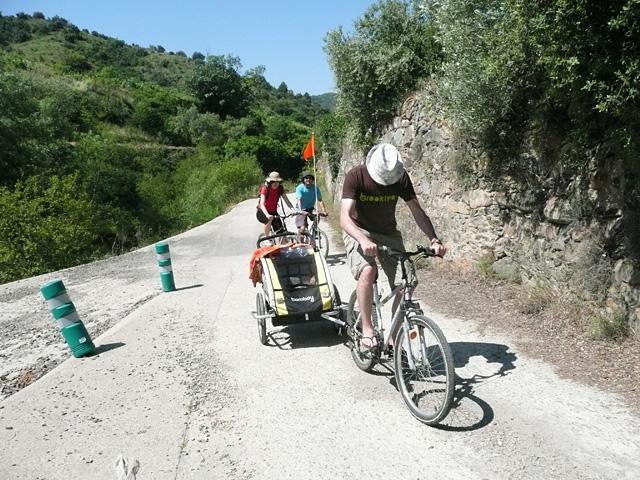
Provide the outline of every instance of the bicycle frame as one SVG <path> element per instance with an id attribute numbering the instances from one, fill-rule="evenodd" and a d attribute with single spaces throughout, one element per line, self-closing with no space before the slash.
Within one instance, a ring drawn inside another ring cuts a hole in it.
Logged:
<path id="1" fill-rule="evenodd" d="M 421 313 L 412 300 L 412 292 L 407 277 L 406 267 L 405 262 L 401 260 L 402 282 L 394 288 L 382 300 L 380 296 L 377 281 L 373 284 L 373 298 L 377 317 L 379 320 L 378 332 L 382 341 L 382 350 L 387 351 L 393 335 L 401 324 L 408 336 L 409 325 L 408 320 L 410 313 Z M 400 291 L 403 291 L 403 296 L 396 310 L 393 314 L 388 331 L 385 331 L 382 312 L 382 307 L 386 305 L 390 300 L 395 298 Z M 405 347 L 410 368 L 415 368 L 413 355 L 410 351 L 410 344 Z"/>
<path id="2" fill-rule="evenodd" d="M 306 229 L 311 237 L 318 228 L 320 213 L 314 209 L 313 213 L 310 213 L 305 216 L 304 223 L 305 231 Z M 312 216 L 312 220 L 313 221 L 309 222 L 309 216 Z"/>
<path id="3" fill-rule="evenodd" d="M 326 216 L 314 209 L 314 211 L 304 216 L 304 233 L 300 234 L 301 241 L 311 244 L 316 250 L 325 252 L 328 253 L 328 240 L 322 238 L 322 235 L 326 235 L 319 229 L 320 216 Z M 327 241 L 327 245 L 325 248 L 324 242 Z M 309 222 L 309 217 L 311 217 L 311 222 Z"/>

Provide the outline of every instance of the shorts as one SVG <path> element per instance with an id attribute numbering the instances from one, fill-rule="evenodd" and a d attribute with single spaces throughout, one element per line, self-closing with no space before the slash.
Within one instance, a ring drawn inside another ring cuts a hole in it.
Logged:
<path id="1" fill-rule="evenodd" d="M 303 226 L 305 226 L 306 221 L 312 221 L 313 219 L 313 215 L 297 215 L 295 218 L 295 224 L 298 229 Z M 305 210 L 303 210 L 310 214 L 313 212 L 313 208 Z"/>
<path id="2" fill-rule="evenodd" d="M 350 271 L 357 281 L 363 269 L 368 265 L 374 266 L 377 269 L 375 258 L 365 255 L 357 241 L 347 234 L 343 232 L 343 238 L 345 245 Z M 369 232 L 363 229 L 359 229 L 363 233 L 379 246 L 383 245 L 402 252 L 406 251 L 401 233 L 397 231 L 389 235 Z M 380 254 L 378 260 L 392 289 L 401 281 L 401 268 L 399 262 L 384 254 Z M 415 287 L 416 281 L 415 270 L 413 264 L 408 260 L 404 262 L 408 273 L 408 279 L 411 285 Z"/>
<path id="3" fill-rule="evenodd" d="M 277 215 L 277 211 L 269 214 L 274 216 L 272 224 L 272 231 L 276 232 L 280 231 L 283 227 L 281 219 Z M 256 217 L 259 222 L 265 225 L 268 221 L 267 217 L 266 217 L 261 209 L 257 209 L 256 213 Z"/>

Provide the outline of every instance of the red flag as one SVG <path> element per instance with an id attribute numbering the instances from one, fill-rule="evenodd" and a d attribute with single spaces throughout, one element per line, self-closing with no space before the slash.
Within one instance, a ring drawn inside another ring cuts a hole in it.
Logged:
<path id="1" fill-rule="evenodd" d="M 308 162 L 311 158 L 315 156 L 314 144 L 314 140 L 313 133 L 311 137 L 311 138 L 306 147 L 303 153 L 303 156 L 304 160 Z"/>

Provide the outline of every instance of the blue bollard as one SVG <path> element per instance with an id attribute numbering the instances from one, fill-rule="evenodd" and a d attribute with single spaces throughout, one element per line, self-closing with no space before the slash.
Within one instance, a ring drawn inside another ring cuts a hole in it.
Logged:
<path id="1" fill-rule="evenodd" d="M 95 347 L 68 294 L 62 280 L 54 280 L 41 287 L 41 291 L 58 326 L 65 340 L 72 352 L 74 357 L 81 357 L 93 351 Z"/>
<path id="2" fill-rule="evenodd" d="M 163 288 L 163 291 L 168 292 L 176 290 L 174 279 L 168 243 L 164 242 L 155 245 L 157 260 L 160 272 L 160 276 Z"/>

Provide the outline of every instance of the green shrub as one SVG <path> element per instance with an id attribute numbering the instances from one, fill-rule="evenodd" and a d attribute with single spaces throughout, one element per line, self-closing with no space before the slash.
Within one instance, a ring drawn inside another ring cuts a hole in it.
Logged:
<path id="1" fill-rule="evenodd" d="M 263 174 L 255 159 L 248 156 L 236 157 L 227 160 L 217 159 L 212 161 L 202 158 L 202 153 L 200 158 L 192 159 L 189 164 L 181 165 L 180 170 L 180 176 L 187 176 L 180 202 L 180 206 L 183 224 L 193 227 L 209 221 L 225 212 L 228 207 L 251 196 L 257 196 L 257 190 L 264 180 Z"/>
<path id="2" fill-rule="evenodd" d="M 492 270 L 492 266 L 495 261 L 494 255 L 485 254 L 478 259 L 476 263 L 476 269 L 478 273 L 484 276 L 495 276 L 495 272 Z"/>
<path id="3" fill-rule="evenodd" d="M 97 242 L 102 222 L 95 207 L 87 195 L 79 188 L 74 175 L 63 178 L 52 176 L 45 180 L 37 177 L 31 177 L 23 182 L 18 182 L 12 191 L 5 187 L 0 188 L 0 271 L 0 283 L 53 271 L 87 262 L 95 258 L 101 251 Z"/>
<path id="4" fill-rule="evenodd" d="M 339 172 L 342 158 L 343 141 L 346 135 L 347 129 L 347 122 L 345 118 L 335 113 L 331 113 L 322 118 L 319 123 L 317 131 L 320 141 L 318 145 L 318 150 L 322 152 L 326 156 L 330 169 L 332 177 L 335 179 Z"/>
<path id="5" fill-rule="evenodd" d="M 610 315 L 602 314 L 596 315 L 588 319 L 588 326 L 587 324 L 589 338 L 596 340 L 621 340 L 628 337 L 631 331 L 627 316 L 620 312 Z"/>
<path id="6" fill-rule="evenodd" d="M 437 38 L 443 49 L 445 60 L 436 84 L 436 91 L 456 132 L 463 137 L 477 138 L 481 150 L 488 153 L 489 166 L 497 171 L 521 172 L 520 155 L 535 144 L 542 158 L 562 163 L 562 170 L 569 172 L 583 164 L 585 155 L 595 144 L 607 142 L 629 159 L 636 158 L 639 147 L 636 133 L 640 123 L 637 113 L 640 88 L 640 64 L 638 60 L 640 40 L 640 27 L 635 20 L 640 13 L 640 4 L 626 0 L 569 2 L 558 0 L 549 2 L 456 0 L 437 2 L 423 2 L 438 28 Z M 540 165 L 540 172 L 548 172 L 550 166 Z"/>

